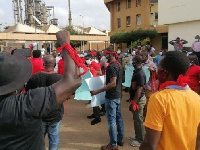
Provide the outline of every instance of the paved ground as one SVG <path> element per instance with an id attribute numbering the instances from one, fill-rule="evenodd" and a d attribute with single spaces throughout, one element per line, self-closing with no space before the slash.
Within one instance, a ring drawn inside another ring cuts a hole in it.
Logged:
<path id="1" fill-rule="evenodd" d="M 62 127 L 61 125 L 60 142 L 60 150 L 100 150 L 101 145 L 105 145 L 108 144 L 109 140 L 107 124 L 105 116 L 101 117 L 102 118 L 102 122 L 93 126 L 89 124 L 91 120 L 86 118 L 87 116 L 92 114 L 92 108 L 87 108 L 86 106 L 86 102 L 84 101 L 80 101 L 72 100 L 72 99 L 67 101 L 67 113 L 63 118 Z M 123 93 L 122 106 L 122 113 L 124 121 L 125 129 L 125 143 L 123 147 L 119 147 L 119 150 L 138 150 L 138 148 L 135 148 L 129 145 L 130 142 L 129 142 L 128 138 L 134 134 L 132 115 L 132 114 L 128 109 L 129 104 L 125 101 L 129 98 L 127 93 Z"/>

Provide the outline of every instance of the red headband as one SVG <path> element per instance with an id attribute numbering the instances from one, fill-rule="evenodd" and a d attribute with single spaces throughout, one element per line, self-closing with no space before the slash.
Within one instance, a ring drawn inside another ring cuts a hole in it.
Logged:
<path id="1" fill-rule="evenodd" d="M 114 54 L 116 59 L 117 57 L 118 59 L 118 54 L 116 52 L 112 52 L 107 50 L 104 50 L 103 53 L 106 54 Z"/>

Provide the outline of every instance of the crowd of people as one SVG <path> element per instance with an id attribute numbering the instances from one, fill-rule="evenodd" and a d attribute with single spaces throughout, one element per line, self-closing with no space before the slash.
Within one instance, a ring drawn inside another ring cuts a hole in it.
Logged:
<path id="1" fill-rule="evenodd" d="M 141 150 L 186 149 L 191 150 L 193 149 L 200 150 L 200 130 L 199 126 L 200 122 L 200 70 L 199 61 L 200 45 L 199 36 L 195 37 L 196 41 L 192 45 L 190 50 L 185 51 L 182 46 L 188 42 L 179 38 L 170 42 L 174 47 L 173 51 L 161 50 L 157 53 L 149 41 L 143 47 L 139 41 L 135 48 L 123 53 L 119 47 L 116 52 L 112 45 L 101 51 L 89 51 L 79 54 L 69 45 L 69 32 L 61 31 L 56 34 L 58 43 L 62 46 L 59 54 L 55 49 L 52 54 L 44 55 L 44 50 L 33 50 L 31 58 L 26 58 L 18 53 L 15 55 L 13 47 L 8 47 L 5 51 L 0 53 L 0 124 L 0 149 L 21 149 L 40 150 L 45 149 L 44 138 L 48 133 L 49 141 L 49 149 L 54 150 L 59 149 L 59 134 L 64 112 L 64 107 L 63 103 L 74 93 L 81 84 L 80 70 L 78 68 L 83 67 L 85 70 L 90 71 L 93 77 L 105 76 L 106 82 L 104 87 L 96 90 L 90 91 L 92 96 L 105 91 L 105 104 L 93 107 L 93 113 L 87 116 L 88 119 L 92 119 L 91 126 L 101 122 L 101 116 L 106 115 L 110 140 L 106 145 L 101 147 L 101 150 L 118 150 L 118 146 L 124 146 L 124 128 L 123 117 L 121 113 L 122 89 L 122 84 L 127 65 L 134 67 L 130 87 L 125 88 L 129 94 L 130 98 L 126 101 L 130 103 L 129 109 L 133 115 L 134 135 L 129 138 L 131 146 L 137 147 Z M 149 80 L 143 69 L 144 67 L 148 68 L 150 75 Z"/>

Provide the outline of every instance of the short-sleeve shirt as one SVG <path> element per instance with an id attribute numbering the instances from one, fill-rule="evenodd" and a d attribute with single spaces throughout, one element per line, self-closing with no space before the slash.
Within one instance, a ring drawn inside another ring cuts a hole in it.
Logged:
<path id="1" fill-rule="evenodd" d="M 158 131 L 162 132 L 159 140 L 157 150 L 193 150 L 195 149 L 197 133 L 197 129 L 200 122 L 200 96 L 190 89 L 186 90 L 164 89 L 164 90 L 157 92 L 151 96 L 149 101 L 147 110 L 147 114 L 144 125 L 149 128 Z"/>
<path id="2" fill-rule="evenodd" d="M 190 87 L 193 91 L 198 92 L 199 88 L 198 90 L 200 79 L 200 66 L 195 65 L 191 65 L 193 66 L 190 66 L 186 73 L 184 77 L 185 77 L 185 81 Z"/>
<path id="3" fill-rule="evenodd" d="M 200 41 L 196 41 L 192 44 L 191 48 L 195 51 L 193 52 L 200 52 Z"/>
<path id="4" fill-rule="evenodd" d="M 56 73 L 51 73 L 39 72 L 41 73 L 37 73 L 31 76 L 31 77 L 27 83 L 26 88 L 25 87 L 26 91 L 27 91 L 31 89 L 34 89 L 40 87 L 46 87 L 52 85 L 62 79 L 63 76 Z M 42 119 L 44 122 L 55 123 L 53 122 L 58 122 L 63 119 L 62 118 L 64 113 L 64 108 L 62 104 L 61 106 L 56 109 L 49 114 L 47 114 L 49 115 L 45 117 Z"/>
<path id="5" fill-rule="evenodd" d="M 57 108 L 55 91 L 51 85 L 50 87 L 40 88 L 29 90 L 26 94 L 12 95 L 5 98 L 1 96 L 0 99 L 0 150 L 12 150 L 14 149 L 19 150 L 45 150 L 44 143 L 44 136 L 42 130 L 42 118 L 46 117 L 50 112 Z"/>
<path id="6" fill-rule="evenodd" d="M 110 84 L 110 79 L 113 77 L 117 77 L 116 86 L 107 91 L 106 92 L 106 98 L 111 99 L 117 99 L 122 97 L 122 76 L 123 72 L 122 70 L 122 66 L 116 62 L 111 63 L 107 68 L 106 71 L 106 86 L 109 82 Z"/>
<path id="7" fill-rule="evenodd" d="M 146 78 L 146 76 L 142 68 L 135 70 L 134 71 L 131 82 L 136 82 L 136 86 L 137 86 L 142 87 L 144 87 L 141 93 L 140 99 L 141 98 L 144 96 L 145 92 Z M 130 98 L 133 99 L 135 95 L 137 90 L 137 87 L 136 88 L 136 89 L 133 90 L 132 85 L 131 85 L 129 93 L 130 93 Z"/>
<path id="8" fill-rule="evenodd" d="M 41 58 L 32 58 L 30 59 L 32 66 L 33 70 L 32 68 L 32 75 L 38 72 L 40 72 L 44 70 L 43 61 Z"/>

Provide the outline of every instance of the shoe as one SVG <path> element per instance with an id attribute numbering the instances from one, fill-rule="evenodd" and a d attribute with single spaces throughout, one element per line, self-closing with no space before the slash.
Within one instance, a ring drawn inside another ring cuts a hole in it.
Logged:
<path id="1" fill-rule="evenodd" d="M 117 142 L 118 147 L 119 146 L 123 146 L 124 144 L 124 142 Z"/>
<path id="2" fill-rule="evenodd" d="M 95 115 L 93 114 L 89 116 L 86 117 L 89 119 L 95 118 Z"/>
<path id="3" fill-rule="evenodd" d="M 100 114 L 100 116 L 105 116 L 106 112 L 105 111 L 101 111 Z"/>
<path id="4" fill-rule="evenodd" d="M 133 136 L 128 139 L 131 141 L 136 140 L 135 136 Z"/>
<path id="5" fill-rule="evenodd" d="M 118 150 L 118 146 L 105 145 L 107 146 L 103 146 L 102 145 L 101 150 Z"/>
<path id="6" fill-rule="evenodd" d="M 139 141 L 135 140 L 134 140 L 129 144 L 134 147 L 139 147 L 141 143 Z"/>
<path id="7" fill-rule="evenodd" d="M 99 117 L 97 118 L 95 118 L 95 119 L 91 121 L 91 125 L 94 125 L 101 122 L 101 118 Z"/>

